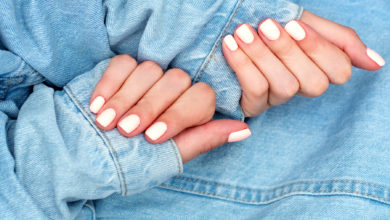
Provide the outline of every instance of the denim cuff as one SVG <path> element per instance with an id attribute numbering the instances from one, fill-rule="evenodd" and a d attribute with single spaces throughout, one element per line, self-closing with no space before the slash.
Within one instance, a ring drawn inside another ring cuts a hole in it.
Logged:
<path id="1" fill-rule="evenodd" d="M 113 161 L 119 180 L 122 195 L 128 195 L 140 192 L 152 187 L 156 186 L 174 176 L 182 173 L 183 168 L 180 154 L 177 147 L 172 139 L 160 144 L 151 144 L 145 140 L 143 133 L 133 138 L 128 138 L 121 135 L 116 129 L 106 132 L 99 129 L 95 124 L 95 116 L 89 110 L 89 101 L 94 88 L 96 84 L 101 77 L 109 62 L 109 59 L 101 62 L 92 70 L 79 76 L 70 82 L 64 89 L 77 107 L 82 113 L 86 120 L 88 120 L 92 129 L 96 130 L 96 137 L 86 137 L 86 142 L 90 142 L 97 138 L 100 140 L 95 143 L 104 143 L 110 155 L 104 157 Z"/>
<path id="2" fill-rule="evenodd" d="M 220 9 L 219 14 L 222 16 L 217 16 L 206 25 L 198 38 L 199 39 L 190 50 L 194 54 L 201 54 L 205 50 L 209 50 L 209 54 L 194 78 L 194 81 L 202 81 L 208 83 L 215 90 L 217 98 L 217 112 L 236 119 L 245 119 L 240 105 L 241 89 L 235 74 L 228 65 L 222 53 L 222 41 L 225 36 L 233 33 L 236 27 L 242 23 L 248 23 L 256 29 L 260 21 L 267 18 L 272 18 L 279 22 L 283 25 L 287 22 L 294 19 L 299 19 L 303 11 L 302 7 L 285 0 L 238 0 L 235 4 L 230 2 Z M 211 49 L 209 45 L 211 42 L 215 42 Z"/>

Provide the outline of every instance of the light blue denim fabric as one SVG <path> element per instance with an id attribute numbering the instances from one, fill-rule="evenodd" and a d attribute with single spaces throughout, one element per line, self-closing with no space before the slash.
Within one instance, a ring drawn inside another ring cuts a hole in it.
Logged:
<path id="1" fill-rule="evenodd" d="M 88 110 L 89 98 L 96 83 L 107 66 L 110 57 L 120 53 L 128 53 L 140 61 L 153 60 L 165 68 L 176 67 L 186 69 L 194 81 L 205 81 L 215 88 L 218 96 L 218 111 L 228 117 L 238 118 L 242 117 L 239 105 L 240 89 L 234 75 L 227 66 L 220 51 L 221 38 L 239 23 L 244 21 L 256 25 L 262 18 L 273 17 L 282 23 L 300 16 L 301 8 L 287 1 L 256 0 L 236 1 L 224 0 L 184 1 L 136 0 L 132 1 L 118 0 L 81 2 L 72 0 L 56 1 L 22 1 L 0 0 L 0 219 L 90 219 L 105 214 L 104 209 L 113 206 L 100 204 L 97 210 L 94 203 L 112 195 L 129 196 L 124 198 L 131 198 L 139 193 L 158 185 L 183 172 L 182 162 L 173 140 L 157 145 L 150 145 L 141 135 L 130 139 L 123 137 L 116 131 L 102 132 L 94 125 L 94 117 Z M 128 219 L 127 210 L 135 210 L 136 206 L 112 210 L 115 214 Z"/>
<path id="2" fill-rule="evenodd" d="M 129 197 L 112 196 L 106 199 L 94 202 L 97 216 L 102 219 L 120 218 L 149 219 L 390 219 L 390 66 L 386 65 L 382 70 L 374 72 L 354 69 L 352 78 L 347 84 L 340 86 L 331 86 L 323 96 L 315 98 L 296 97 L 284 105 L 270 109 L 259 117 L 247 120 L 253 132 L 253 136 L 241 142 L 226 145 L 185 164 L 183 174 L 168 181 L 160 186 L 146 192 Z M 390 59 L 390 6 L 387 1 L 354 0 L 328 1 L 296 0 L 295 2 L 320 15 L 355 29 L 367 45 L 380 53 L 389 63 Z M 216 59 L 207 64 L 215 66 L 214 70 L 228 71 L 222 61 Z"/>

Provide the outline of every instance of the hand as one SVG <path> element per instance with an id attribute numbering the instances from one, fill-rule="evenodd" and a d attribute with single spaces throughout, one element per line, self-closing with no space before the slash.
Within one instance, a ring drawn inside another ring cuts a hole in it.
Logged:
<path id="1" fill-rule="evenodd" d="M 353 30 L 317 16 L 305 10 L 300 21 L 290 21 L 284 28 L 272 19 L 266 19 L 260 23 L 257 32 L 247 24 L 239 25 L 233 36 L 229 35 L 225 37 L 223 44 L 223 51 L 227 61 L 236 74 L 243 91 L 241 101 L 241 105 L 246 116 L 251 117 L 258 115 L 270 107 L 284 103 L 297 94 L 309 97 L 318 97 L 328 89 L 329 83 L 338 84 L 345 84 L 352 75 L 352 65 L 368 70 L 378 70 L 386 63 L 378 54 L 365 46 Z"/>
<path id="2" fill-rule="evenodd" d="M 121 134 L 127 137 L 132 137 L 138 135 L 146 130 L 145 137 L 151 143 L 161 143 L 173 137 L 175 142 L 178 147 L 184 162 L 227 142 L 242 140 L 250 135 L 250 131 L 247 125 L 243 122 L 231 120 L 218 120 L 209 122 L 214 114 L 215 110 L 215 94 L 213 89 L 205 83 L 197 83 L 191 86 L 191 80 L 188 74 L 179 69 L 170 69 L 164 75 L 161 68 L 155 63 L 148 61 L 138 64 L 134 59 L 127 55 L 119 55 L 112 59 L 104 74 L 96 86 L 91 98 L 90 110 L 97 115 L 96 119 L 98 128 L 108 131 L 116 127 Z"/>

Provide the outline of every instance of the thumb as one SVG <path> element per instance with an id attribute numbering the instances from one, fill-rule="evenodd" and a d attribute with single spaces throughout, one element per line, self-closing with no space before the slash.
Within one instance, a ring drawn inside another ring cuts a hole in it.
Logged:
<path id="1" fill-rule="evenodd" d="M 301 20 L 307 24 L 326 39 L 344 51 L 348 55 L 351 60 L 352 64 L 356 67 L 367 70 L 377 70 L 385 65 L 385 60 L 377 53 L 373 50 L 369 48 L 361 41 L 359 37 L 353 29 L 344 26 L 333 22 L 324 18 L 318 16 L 308 11 L 304 11 L 302 15 Z"/>
<path id="2" fill-rule="evenodd" d="M 251 132 L 247 124 L 243 122 L 234 120 L 224 119 L 219 120 L 215 120 L 199 126 L 187 129 L 176 136 L 173 139 L 178 147 L 183 161 L 183 163 L 187 162 L 198 156 L 211 150 L 225 143 L 230 142 L 234 142 L 242 140 L 250 136 Z"/>

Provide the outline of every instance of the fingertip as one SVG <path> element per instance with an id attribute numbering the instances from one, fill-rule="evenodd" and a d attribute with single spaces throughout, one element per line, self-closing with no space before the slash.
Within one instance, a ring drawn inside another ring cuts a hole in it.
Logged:
<path id="1" fill-rule="evenodd" d="M 138 134 L 135 132 L 140 125 L 141 120 L 139 116 L 135 114 L 131 114 L 127 116 L 119 120 L 119 121 L 117 124 L 117 128 L 121 134 L 127 137 L 130 137 L 135 136 Z"/>
<path id="2" fill-rule="evenodd" d="M 154 144 L 163 142 L 162 137 L 167 133 L 168 127 L 166 123 L 161 121 L 160 122 L 156 122 L 149 127 L 145 132 L 145 136 L 147 140 L 151 143 L 155 143 Z"/>
<path id="3" fill-rule="evenodd" d="M 369 48 L 367 48 L 366 51 L 366 55 L 379 66 L 379 69 L 383 67 L 386 63 L 382 56 L 380 55 L 375 51 Z"/>
<path id="4" fill-rule="evenodd" d="M 226 46 L 229 50 L 230 51 L 232 52 L 237 51 L 238 47 L 237 43 L 232 35 L 228 34 L 230 35 L 225 36 L 225 37 L 223 41 Z"/>
<path id="5" fill-rule="evenodd" d="M 102 96 L 98 96 L 94 98 L 91 102 L 89 107 L 91 112 L 95 114 L 97 114 L 103 106 L 105 103 L 105 98 Z"/>
<path id="6" fill-rule="evenodd" d="M 290 21 L 284 27 L 287 32 L 294 40 L 299 41 L 304 40 L 306 37 L 306 32 L 302 26 L 298 21 L 294 20 Z"/>
<path id="7" fill-rule="evenodd" d="M 280 27 L 279 23 L 274 20 L 270 18 L 264 19 L 266 20 L 261 21 L 258 27 L 258 33 L 264 35 L 267 39 L 271 41 L 278 40 L 281 35 Z"/>
<path id="8" fill-rule="evenodd" d="M 249 137 L 250 135 L 251 137 L 251 130 L 248 128 L 244 129 L 239 131 L 237 131 L 230 133 L 228 137 L 228 141 L 226 142 L 236 142 L 241 141 Z"/>

